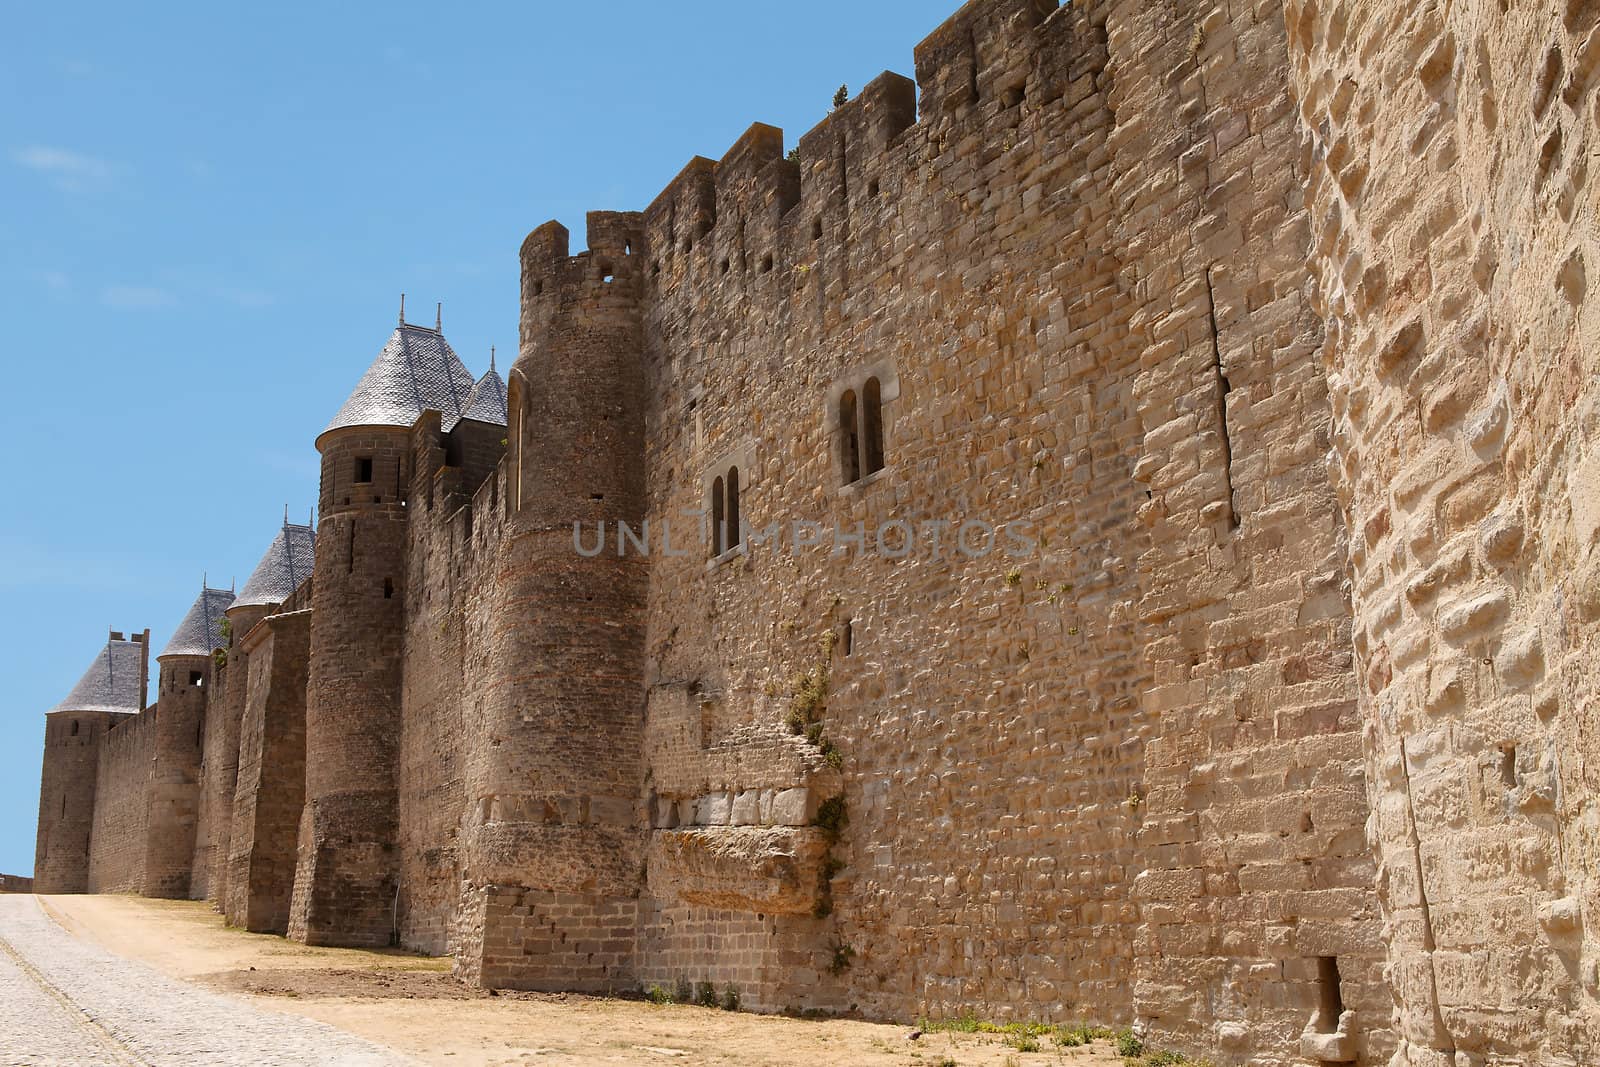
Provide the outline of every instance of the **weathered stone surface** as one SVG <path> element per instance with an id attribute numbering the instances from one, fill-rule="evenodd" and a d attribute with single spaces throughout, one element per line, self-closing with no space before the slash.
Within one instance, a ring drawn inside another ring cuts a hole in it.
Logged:
<path id="1" fill-rule="evenodd" d="M 916 47 L 916 81 L 885 73 L 797 140 L 756 123 L 718 161 L 696 156 L 642 212 L 594 212 L 579 253 L 559 223 L 541 225 L 520 246 L 521 340 L 502 427 L 423 412 L 410 427 L 347 425 L 325 434 L 317 571 L 287 614 L 309 608 L 304 776 L 262 773 L 272 685 L 238 641 L 207 710 L 194 891 L 233 901 L 254 876 L 220 862 L 260 851 L 245 822 L 298 806 L 293 936 L 454 952 L 466 981 L 541 989 L 732 984 L 747 1006 L 1137 1024 L 1151 1042 L 1231 1064 L 1593 1061 L 1600 983 L 1595 646 L 1600 637 L 1600 417 L 1594 388 L 1600 326 L 1585 297 L 1600 224 L 1587 170 L 1600 90 L 1600 7 L 1578 3 L 1409 5 L 1347 0 L 1215 5 L 973 0 Z M 42 884 L 138 889 L 150 864 L 149 729 L 133 722 L 75 745 L 52 716 L 41 801 Z"/>
<path id="2" fill-rule="evenodd" d="M 822 860 L 828 846 L 820 830 L 809 828 L 764 828 L 732 826 L 679 830 L 652 835 L 649 853 L 652 892 L 664 900 L 675 896 L 688 904 L 747 912 L 809 914 L 817 903 Z"/>

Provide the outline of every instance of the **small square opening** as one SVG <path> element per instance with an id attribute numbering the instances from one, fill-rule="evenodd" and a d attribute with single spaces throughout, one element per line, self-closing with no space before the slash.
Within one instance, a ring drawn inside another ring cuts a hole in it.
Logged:
<path id="1" fill-rule="evenodd" d="M 358 457 L 355 462 L 355 483 L 370 483 L 373 479 L 373 459 L 369 457 Z"/>
<path id="2" fill-rule="evenodd" d="M 189 675 L 189 685 L 192 687 L 202 687 L 204 682 L 203 673 L 198 671 L 191 671 Z"/>

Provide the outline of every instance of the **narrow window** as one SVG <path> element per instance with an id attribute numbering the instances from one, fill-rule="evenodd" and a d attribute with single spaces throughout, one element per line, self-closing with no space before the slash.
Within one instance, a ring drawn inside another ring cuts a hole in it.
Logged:
<path id="1" fill-rule="evenodd" d="M 371 457 L 357 457 L 355 471 L 355 483 L 371 483 L 373 476 L 373 461 Z"/>
<path id="2" fill-rule="evenodd" d="M 724 484 L 721 476 L 713 480 L 711 506 L 712 528 L 711 534 L 712 540 L 712 553 L 713 557 L 720 555 L 723 549 L 724 515 Z"/>
<path id="3" fill-rule="evenodd" d="M 823 234 L 823 223 L 821 218 L 818 217 L 813 220 L 811 234 L 811 239 L 814 241 L 820 240 Z"/>
<path id="4" fill-rule="evenodd" d="M 740 493 L 739 470 L 736 466 L 729 468 L 726 487 L 727 494 L 726 513 L 728 527 L 727 542 L 729 549 L 738 546 L 742 539 L 740 515 Z"/>
<path id="5" fill-rule="evenodd" d="M 1332 956 L 1318 957 L 1319 1008 L 1318 1029 L 1324 1033 L 1332 1033 L 1337 1031 L 1339 1018 L 1344 1009 L 1340 987 L 1340 977 L 1337 958 Z"/>
<path id="6" fill-rule="evenodd" d="M 1506 745 L 1501 751 L 1499 766 L 1502 783 L 1508 788 L 1515 788 L 1517 784 L 1516 775 L 1516 745 Z"/>
<path id="7" fill-rule="evenodd" d="M 853 390 L 847 390 L 840 398 L 838 419 L 841 439 L 843 478 L 845 484 L 853 483 L 861 477 L 860 441 L 857 420 L 857 407 L 856 396 Z"/>
<path id="8" fill-rule="evenodd" d="M 385 578 L 384 583 L 384 599 L 391 599 L 394 591 L 394 586 L 391 578 Z"/>
<path id="9" fill-rule="evenodd" d="M 841 653 L 844 656 L 851 656 L 853 648 L 853 620 L 846 619 L 844 623 L 840 645 Z"/>
<path id="10" fill-rule="evenodd" d="M 196 671 L 191 671 L 189 677 L 189 683 L 191 687 L 203 687 L 203 673 Z"/>
<path id="11" fill-rule="evenodd" d="M 770 253 L 763 257 L 761 264 L 761 270 L 763 273 L 772 271 L 774 264 L 774 258 Z"/>
<path id="12" fill-rule="evenodd" d="M 881 403 L 881 387 L 877 377 L 870 377 L 865 384 L 862 397 L 863 419 L 863 432 L 865 456 L 865 474 L 870 474 L 884 468 L 884 448 Z"/>
<path id="13" fill-rule="evenodd" d="M 80 731 L 80 725 L 78 721 L 73 721 L 71 725 L 71 736 L 77 736 Z"/>

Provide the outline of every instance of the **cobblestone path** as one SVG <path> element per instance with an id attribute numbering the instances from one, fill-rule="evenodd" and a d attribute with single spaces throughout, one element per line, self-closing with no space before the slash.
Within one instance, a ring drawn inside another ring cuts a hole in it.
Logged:
<path id="1" fill-rule="evenodd" d="M 75 938 L 49 918 L 32 895 L 0 895 L 0 1064 L 35 1067 L 196 1067 L 203 1065 L 390 1067 L 414 1063 L 399 1054 L 318 1022 L 258 1009 L 244 1001 L 199 989 Z"/>

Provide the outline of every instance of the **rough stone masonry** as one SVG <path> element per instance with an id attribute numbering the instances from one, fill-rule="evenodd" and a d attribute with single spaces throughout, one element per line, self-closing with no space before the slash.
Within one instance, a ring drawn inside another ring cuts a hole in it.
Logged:
<path id="1" fill-rule="evenodd" d="M 462 979 L 487 986 L 603 991 L 710 984 L 752 1008 L 1134 1024 L 1154 1043 L 1224 1063 L 1585 1064 L 1600 1060 L 1600 415 L 1586 262 L 1600 253 L 1590 164 L 1600 120 L 1600 2 L 972 0 L 915 49 L 915 82 L 886 72 L 785 150 L 782 131 L 757 123 L 717 161 L 696 156 L 642 212 L 593 212 L 581 253 L 558 223 L 537 227 L 521 246 L 521 350 L 508 373 L 469 374 L 440 331 L 404 319 L 324 433 L 318 528 L 285 526 L 231 604 L 205 591 L 161 661 L 158 702 L 144 706 L 148 640 L 113 638 L 48 722 L 36 888 L 207 897 L 235 923 L 320 944 L 403 945 L 455 956 Z"/>

